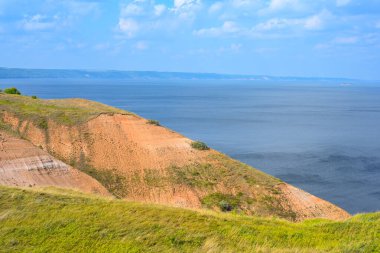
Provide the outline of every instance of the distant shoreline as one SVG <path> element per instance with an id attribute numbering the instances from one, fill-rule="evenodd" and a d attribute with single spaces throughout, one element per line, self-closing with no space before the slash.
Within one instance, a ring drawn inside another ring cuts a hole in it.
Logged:
<path id="1" fill-rule="evenodd" d="M 60 69 L 35 69 L 13 68 L 4 68 L 0 67 L 0 79 L 37 78 L 69 78 L 88 79 L 92 78 L 113 79 L 148 80 L 231 80 L 254 81 L 330 81 L 346 83 L 364 81 L 376 82 L 376 80 L 364 80 L 345 78 L 319 77 L 283 77 L 279 76 L 257 75 L 224 74 L 212 73 L 201 73 L 179 72 L 140 71 L 101 70 L 82 70 Z"/>

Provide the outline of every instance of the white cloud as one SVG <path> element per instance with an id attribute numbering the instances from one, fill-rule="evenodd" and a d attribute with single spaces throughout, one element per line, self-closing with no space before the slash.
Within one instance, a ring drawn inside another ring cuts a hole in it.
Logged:
<path id="1" fill-rule="evenodd" d="M 318 50 L 323 50 L 328 49 L 332 46 L 328 43 L 320 43 L 316 45 L 315 46 L 314 48 Z"/>
<path id="2" fill-rule="evenodd" d="M 360 42 L 363 43 L 363 41 L 366 43 L 371 43 L 369 40 L 365 41 L 365 38 L 356 36 L 349 36 L 347 37 L 337 37 L 329 41 L 329 42 L 317 44 L 315 47 L 317 49 L 333 49 L 337 47 L 338 46 L 351 45 L 356 44 Z"/>
<path id="3" fill-rule="evenodd" d="M 300 24 L 302 21 L 298 19 L 282 19 L 274 18 L 262 23 L 257 24 L 253 29 L 253 30 L 258 31 L 267 31 L 277 29 L 287 28 L 288 27 Z"/>
<path id="4" fill-rule="evenodd" d="M 252 29 L 255 31 L 266 31 L 283 29 L 295 27 L 299 27 L 304 28 L 308 30 L 313 30 L 322 29 L 324 25 L 325 21 L 329 16 L 330 14 L 326 11 L 322 11 L 322 12 L 312 16 L 304 18 L 290 19 L 292 18 L 274 18 L 258 24 Z"/>
<path id="5" fill-rule="evenodd" d="M 219 11 L 223 8 L 223 3 L 221 2 L 216 2 L 214 3 L 210 6 L 208 10 L 210 14 L 211 13 L 215 13 Z"/>
<path id="6" fill-rule="evenodd" d="M 323 28 L 326 22 L 331 16 L 330 12 L 323 10 L 323 11 L 317 14 L 307 18 L 306 19 L 304 23 L 304 27 L 307 29 L 312 30 L 318 30 Z"/>
<path id="7" fill-rule="evenodd" d="M 118 27 L 121 32 L 125 34 L 129 37 L 133 37 L 138 31 L 139 29 L 139 25 L 134 19 L 128 18 L 120 18 L 119 20 Z"/>
<path id="8" fill-rule="evenodd" d="M 155 5 L 154 8 L 154 14 L 157 16 L 161 16 L 166 10 L 167 9 L 165 5 L 161 4 L 157 5 Z"/>
<path id="9" fill-rule="evenodd" d="M 354 44 L 358 42 L 358 37 L 354 36 L 350 37 L 338 37 L 333 40 L 333 43 L 340 44 Z"/>
<path id="10" fill-rule="evenodd" d="M 258 0 L 232 0 L 231 4 L 232 4 L 233 7 L 238 8 L 246 7 L 251 6 L 257 3 L 258 2 L 260 1 Z"/>
<path id="11" fill-rule="evenodd" d="M 230 49 L 233 51 L 240 51 L 242 47 L 242 44 L 238 43 L 234 43 L 230 45 Z"/>
<path id="12" fill-rule="evenodd" d="M 93 49 L 101 51 L 102 50 L 108 50 L 110 48 L 110 44 L 108 43 L 100 43 L 96 44 L 93 48 Z"/>
<path id="13" fill-rule="evenodd" d="M 147 42 L 143 41 L 137 41 L 139 42 L 135 43 L 134 48 L 138 50 L 142 50 L 140 51 L 148 49 L 148 47 L 149 47 Z"/>
<path id="14" fill-rule="evenodd" d="M 73 1 L 62 1 L 62 5 L 63 4 L 66 9 L 67 7 L 68 12 L 73 15 L 82 15 L 82 16 L 94 13 L 98 13 L 100 10 L 99 3 L 95 2 L 74 1 Z"/>
<path id="15" fill-rule="evenodd" d="M 30 17 L 24 18 L 21 23 L 23 29 L 29 31 L 46 30 L 51 29 L 56 27 L 59 17 L 57 16 L 52 17 L 54 18 L 49 18 L 45 16 L 38 14 L 35 15 Z"/>
<path id="16" fill-rule="evenodd" d="M 304 28 L 312 30 L 321 29 L 323 25 L 323 22 L 320 16 L 319 15 L 315 15 L 306 19 L 305 21 Z"/>
<path id="17" fill-rule="evenodd" d="M 64 1 L 46 1 L 45 13 L 38 13 L 30 16 L 26 16 L 18 22 L 20 28 L 27 31 L 37 31 L 50 30 L 65 27 L 70 27 L 76 25 L 79 19 L 89 15 L 95 15 L 100 13 L 99 2 L 89 2 L 73 0 L 66 0 Z M 59 13 L 59 15 L 57 14 L 54 15 L 54 13 Z"/>
<path id="18" fill-rule="evenodd" d="M 174 6 L 171 10 L 175 13 L 182 19 L 190 19 L 190 20 L 195 18 L 196 14 L 201 8 L 202 4 L 201 0 L 174 0 Z"/>
<path id="19" fill-rule="evenodd" d="M 195 31 L 194 32 L 195 35 L 204 36 L 218 36 L 226 34 L 232 34 L 236 33 L 240 31 L 240 29 L 235 22 L 231 21 L 225 21 L 222 26 L 218 27 L 216 27 L 206 28 Z"/>
<path id="20" fill-rule="evenodd" d="M 291 8 L 296 9 L 300 7 L 300 2 L 297 0 L 271 0 L 270 4 L 269 5 L 269 9 L 272 10 L 276 11 L 279 10 Z"/>
<path id="21" fill-rule="evenodd" d="M 140 6 L 134 3 L 129 3 L 131 4 L 123 5 L 122 4 L 121 11 L 121 16 L 125 17 L 130 16 L 134 16 L 141 15 L 143 13 L 144 9 Z"/>
<path id="22" fill-rule="evenodd" d="M 358 38 L 358 41 L 368 43 L 366 44 L 373 45 L 380 45 L 380 37 L 379 33 L 370 33 L 365 35 L 359 40 Z"/>
<path id="23" fill-rule="evenodd" d="M 341 7 L 347 5 L 352 1 L 350 0 L 336 0 L 336 6 Z"/>
<path id="24" fill-rule="evenodd" d="M 302 18 L 274 18 L 261 22 L 257 24 L 252 27 L 242 26 L 234 21 L 225 21 L 222 26 L 213 27 L 200 29 L 193 32 L 193 34 L 200 36 L 207 36 L 216 37 L 226 35 L 234 35 L 250 37 L 268 37 L 275 38 L 294 35 L 294 31 L 319 30 L 324 28 L 325 24 L 331 16 L 329 12 L 325 10 L 319 13 L 308 17 Z"/>
<path id="25" fill-rule="evenodd" d="M 181 8 L 187 7 L 191 7 L 192 6 L 200 3 L 200 1 L 198 0 L 174 0 L 174 7 L 178 9 Z"/>
<path id="26" fill-rule="evenodd" d="M 255 51 L 256 53 L 263 54 L 273 53 L 277 51 L 278 49 L 279 48 L 269 47 L 258 47 L 259 48 L 255 48 L 254 52 Z"/>
<path id="27" fill-rule="evenodd" d="M 233 43 L 228 46 L 226 48 L 225 46 L 221 47 L 217 50 L 217 53 L 222 53 L 229 52 L 236 53 L 240 52 L 242 48 L 242 44 L 238 43 Z"/>

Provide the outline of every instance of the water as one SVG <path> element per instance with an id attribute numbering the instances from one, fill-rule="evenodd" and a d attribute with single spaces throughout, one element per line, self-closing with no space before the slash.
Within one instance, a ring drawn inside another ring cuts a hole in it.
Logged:
<path id="1" fill-rule="evenodd" d="M 338 205 L 352 213 L 375 211 L 380 209 L 380 86 L 359 84 L 350 86 L 341 86 L 337 83 L 280 83 L 237 81 L 145 81 L 111 80 L 24 79 L 22 80 L 0 80 L 0 88 L 16 85 L 23 93 L 44 98 L 56 98 L 81 97 L 101 102 L 134 112 L 146 118 L 159 120 L 162 124 L 196 140 L 201 140 L 218 150 Z"/>

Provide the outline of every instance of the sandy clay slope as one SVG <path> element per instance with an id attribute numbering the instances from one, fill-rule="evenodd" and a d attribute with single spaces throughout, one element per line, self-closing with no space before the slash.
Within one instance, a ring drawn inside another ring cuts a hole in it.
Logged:
<path id="1" fill-rule="evenodd" d="M 148 124 L 147 120 L 136 115 L 115 113 L 100 113 L 84 122 L 73 125 L 67 125 L 47 117 L 47 125 L 41 128 L 33 119 L 19 116 L 4 109 L 0 116 L 3 123 L 8 125 L 21 136 L 37 146 L 41 147 L 55 157 L 92 176 L 105 186 L 116 197 L 139 201 L 158 203 L 189 208 L 209 208 L 217 210 L 227 203 L 227 209 L 231 209 L 251 215 L 270 216 L 275 216 L 293 220 L 299 220 L 318 217 L 340 220 L 348 218 L 350 215 L 339 207 L 285 183 L 273 177 L 211 149 L 205 151 L 197 150 L 191 147 L 191 140 L 167 128 Z M 81 106 L 87 102 L 80 100 L 80 105 L 76 104 L 75 100 L 69 100 L 72 105 Z M 25 154 L 16 158 L 26 158 Z"/>
<path id="2" fill-rule="evenodd" d="M 0 131 L 0 185 L 24 187 L 43 187 L 52 186 L 82 191 L 88 193 L 94 193 L 102 195 L 109 195 L 108 191 L 99 183 L 89 176 L 75 169 L 50 155 L 46 152 L 34 146 L 30 143 Z"/>

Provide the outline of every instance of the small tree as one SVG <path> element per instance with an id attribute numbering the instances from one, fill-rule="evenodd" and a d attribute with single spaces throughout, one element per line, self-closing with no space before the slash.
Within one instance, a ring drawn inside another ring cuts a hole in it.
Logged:
<path id="1" fill-rule="evenodd" d="M 4 93 L 8 94 L 21 95 L 21 93 L 17 88 L 13 87 L 12 88 L 8 88 L 4 89 Z"/>

